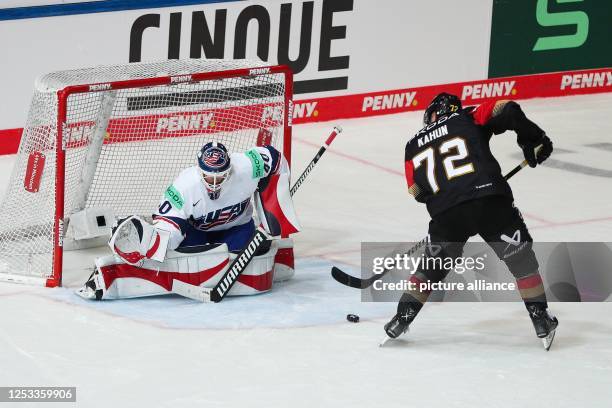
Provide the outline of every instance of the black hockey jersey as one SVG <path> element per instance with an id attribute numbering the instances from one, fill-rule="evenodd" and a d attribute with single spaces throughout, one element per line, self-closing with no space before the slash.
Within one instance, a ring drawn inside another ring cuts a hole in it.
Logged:
<path id="1" fill-rule="evenodd" d="M 429 212 L 432 217 L 459 203 L 481 197 L 495 195 L 502 195 L 512 198 L 512 190 L 502 175 L 500 166 L 490 150 L 489 142 L 493 134 L 498 134 L 508 130 L 516 130 L 520 137 L 538 138 L 544 133 L 532 122 L 526 118 L 518 104 L 510 101 L 498 101 L 464 109 L 445 116 L 422 129 L 407 142 L 405 150 L 405 172 L 409 190 L 419 202 L 426 203 Z"/>

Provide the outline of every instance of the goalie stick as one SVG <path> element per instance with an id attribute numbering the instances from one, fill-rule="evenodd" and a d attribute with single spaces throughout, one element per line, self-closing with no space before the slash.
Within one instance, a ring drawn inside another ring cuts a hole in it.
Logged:
<path id="1" fill-rule="evenodd" d="M 238 278 L 250 263 L 258 249 L 268 238 L 267 234 L 258 228 L 249 242 L 230 265 L 225 273 L 213 288 L 204 288 L 186 283 L 178 280 L 173 280 L 172 292 L 180 295 L 186 297 L 204 302 L 213 302 L 218 303 L 225 297 Z M 294 184 L 290 191 L 291 196 L 295 193 L 335 138 L 343 130 L 337 125 L 328 138 Z"/>
<path id="2" fill-rule="evenodd" d="M 337 135 L 342 132 L 342 128 L 339 126 L 335 126 L 332 132 L 328 138 L 311 161 L 291 188 L 290 190 L 290 194 L 293 195 L 301 185 L 311 171 L 324 153 L 331 144 Z"/>
<path id="3" fill-rule="evenodd" d="M 212 288 L 205 288 L 180 281 L 176 279 L 173 280 L 172 292 L 180 295 L 186 297 L 203 302 L 211 302 L 218 303 L 225 297 L 238 278 L 250 263 L 258 249 L 267 239 L 267 235 L 261 229 L 257 228 L 253 236 L 245 248 L 241 251 L 230 265 L 227 270 L 216 285 Z"/>
<path id="4" fill-rule="evenodd" d="M 359 289 L 365 289 L 371 286 L 376 281 L 380 279 L 392 269 L 385 269 L 380 274 L 376 274 L 368 278 L 361 278 L 350 275 L 334 265 L 331 270 L 331 275 L 335 280 L 343 285 Z M 527 160 L 523 160 L 520 164 L 516 166 L 503 177 L 507 180 L 510 179 L 522 169 L 528 165 Z M 410 256 L 428 242 L 428 235 L 403 254 L 409 256 Z M 540 150 L 541 146 L 536 149 L 536 154 Z"/>

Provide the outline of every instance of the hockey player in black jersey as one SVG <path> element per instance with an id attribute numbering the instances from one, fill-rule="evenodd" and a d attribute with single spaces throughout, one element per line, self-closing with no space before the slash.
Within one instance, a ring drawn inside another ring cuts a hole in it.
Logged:
<path id="1" fill-rule="evenodd" d="M 443 92 L 434 98 L 424 113 L 424 127 L 407 142 L 405 152 L 405 170 L 409 191 L 420 203 L 425 203 L 431 218 L 428 231 L 430 242 L 440 244 L 443 250 L 433 255 L 429 250 L 432 246 L 426 246 L 426 257 L 460 257 L 465 243 L 470 237 L 478 234 L 491 246 L 499 258 L 504 261 L 516 280 L 522 298 L 533 323 L 538 337 L 542 338 L 546 349 L 550 347 L 558 321 L 549 313 L 538 263 L 532 248 L 532 239 L 518 209 L 514 206 L 511 188 L 502 175 L 500 167 L 488 146 L 492 136 L 512 129 L 517 135 L 517 141 L 530 167 L 535 167 L 549 157 L 553 149 L 552 143 L 543 130 L 527 118 L 516 102 L 506 100 L 486 103 L 476 107 L 462 108 L 460 98 Z M 428 298 L 430 292 L 415 290 L 404 293 L 398 305 L 397 314 L 384 327 L 388 337 L 395 338 L 405 332 Z M 410 279 L 418 289 L 420 283 L 427 282 L 435 283 L 444 279 L 449 271 L 419 269 Z"/>

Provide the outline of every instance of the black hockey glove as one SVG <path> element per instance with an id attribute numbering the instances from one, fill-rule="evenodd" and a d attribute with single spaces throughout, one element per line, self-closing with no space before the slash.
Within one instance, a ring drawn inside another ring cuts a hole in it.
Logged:
<path id="1" fill-rule="evenodd" d="M 551 140 L 544 134 L 538 142 L 532 143 L 528 143 L 520 145 L 523 152 L 524 156 L 528 163 L 530 167 L 534 168 L 538 164 L 543 163 L 551 154 L 553 150 L 553 144 Z M 536 148 L 541 145 L 542 146 L 540 150 L 536 153 Z"/>

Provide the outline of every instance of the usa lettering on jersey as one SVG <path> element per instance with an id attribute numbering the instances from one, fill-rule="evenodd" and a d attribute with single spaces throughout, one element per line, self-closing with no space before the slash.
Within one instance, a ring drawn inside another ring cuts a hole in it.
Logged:
<path id="1" fill-rule="evenodd" d="M 249 198 L 237 204 L 224 207 L 208 213 L 198 218 L 193 220 L 192 224 L 194 228 L 203 231 L 207 231 L 214 227 L 224 224 L 232 222 L 245 212 L 251 199 Z"/>

